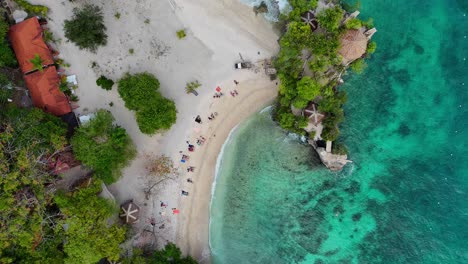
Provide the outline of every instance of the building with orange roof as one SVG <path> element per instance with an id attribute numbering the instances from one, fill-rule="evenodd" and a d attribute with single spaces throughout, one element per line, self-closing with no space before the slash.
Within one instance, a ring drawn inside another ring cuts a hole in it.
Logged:
<path id="1" fill-rule="evenodd" d="M 49 66 L 42 71 L 37 71 L 24 76 L 25 81 L 31 95 L 34 106 L 57 116 L 61 116 L 71 112 L 72 110 L 67 98 L 64 93 L 59 90 L 60 79 L 57 73 L 55 66 Z"/>
<path id="2" fill-rule="evenodd" d="M 60 82 L 60 78 L 54 65 L 52 53 L 43 39 L 43 30 L 37 18 L 33 17 L 17 24 L 11 27 L 9 31 L 9 36 L 20 67 L 24 75 L 24 79 L 30 93 L 34 106 L 57 116 L 62 116 L 71 112 L 72 110 L 67 97 L 59 88 Z M 38 54 L 42 61 L 43 69 L 39 72 L 30 61 Z"/>
<path id="3" fill-rule="evenodd" d="M 25 74 L 34 70 L 34 66 L 30 61 L 37 55 L 39 55 L 43 62 L 43 66 L 46 66 L 54 64 L 52 53 L 43 39 L 43 30 L 39 23 L 37 17 L 33 17 L 10 27 L 9 33 L 9 37 L 16 55 L 20 67 L 23 73 Z"/>

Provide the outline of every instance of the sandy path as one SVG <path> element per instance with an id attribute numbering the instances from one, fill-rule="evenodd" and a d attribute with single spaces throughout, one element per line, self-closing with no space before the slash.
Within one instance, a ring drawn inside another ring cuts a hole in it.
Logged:
<path id="1" fill-rule="evenodd" d="M 55 45 L 63 59 L 70 64 L 67 73 L 77 75 L 79 87 L 76 91 L 80 107 L 74 111 L 78 114 L 90 112 L 103 108 L 112 112 L 118 124 L 125 128 L 137 146 L 138 156 L 124 171 L 121 179 L 109 188 L 119 203 L 131 198 L 142 207 L 140 224 L 135 225 L 136 232 L 148 227 L 150 218 L 155 218 L 158 224 L 164 222 L 165 228 L 157 231 L 157 245 L 161 246 L 168 241 L 177 242 L 185 253 L 190 253 L 198 259 L 208 260 L 208 212 L 215 161 L 221 146 L 232 127 L 273 99 L 276 94 L 276 85 L 272 84 L 261 71 L 256 73 L 246 70 L 235 70 L 232 65 L 239 60 L 239 53 L 247 60 L 255 62 L 276 54 L 278 48 L 277 39 L 271 25 L 260 16 L 255 16 L 251 8 L 235 0 L 134 0 L 86 0 L 71 2 L 67 1 L 31 0 L 30 3 L 47 5 L 50 9 L 48 27 L 60 42 Z M 126 72 L 135 73 L 144 71 L 154 74 L 161 83 L 160 91 L 165 96 L 174 100 L 178 111 L 176 124 L 168 131 L 153 136 L 143 135 L 136 124 L 134 113 L 126 109 L 116 90 L 106 91 L 96 86 L 95 80 L 102 74 L 117 81 Z M 185 165 L 178 168 L 182 175 L 179 181 L 167 181 L 150 201 L 145 200 L 143 192 L 144 184 L 142 179 L 147 173 L 144 168 L 145 154 L 167 154 L 180 166 L 180 150 L 186 150 L 186 141 L 192 138 L 195 115 L 201 115 L 204 121 L 202 135 L 217 134 L 195 153 L 190 161 L 197 167 L 197 175 L 191 175 L 196 181 L 193 186 L 186 186 Z M 66 41 L 63 32 L 63 22 L 72 16 L 72 9 L 84 3 L 91 3 L 102 7 L 108 36 L 107 46 L 98 49 L 96 53 L 80 50 L 72 43 Z M 225 91 L 234 88 L 233 79 L 240 81 L 238 98 L 231 98 L 229 93 L 222 99 L 213 99 L 214 88 L 219 85 Z M 197 97 L 185 94 L 185 83 L 198 79 L 202 84 Z M 215 111 L 220 114 L 213 123 L 207 124 L 207 115 Z M 187 37 L 180 41 L 175 34 L 179 29 L 185 29 Z M 180 188 L 190 188 L 190 197 L 180 197 Z M 174 207 L 181 208 L 181 215 L 173 216 L 169 209 Z M 159 200 L 168 203 L 168 210 L 159 207 Z M 130 242 L 137 245 L 143 242 L 136 234 L 136 239 Z M 119 20 L 114 16 L 117 12 L 121 14 Z M 98 67 L 91 67 L 94 61 Z M 135 52 L 130 55 L 130 48 Z"/>

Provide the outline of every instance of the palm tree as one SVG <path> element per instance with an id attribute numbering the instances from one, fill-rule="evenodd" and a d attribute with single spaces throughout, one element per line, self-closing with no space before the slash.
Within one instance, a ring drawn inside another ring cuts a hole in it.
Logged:
<path id="1" fill-rule="evenodd" d="M 41 58 L 39 54 L 36 54 L 33 59 L 30 60 L 30 61 L 33 65 L 33 69 L 38 70 L 41 72 L 43 71 L 43 60 Z"/>
<path id="2" fill-rule="evenodd" d="M 201 85 L 197 79 L 196 81 L 190 82 L 186 84 L 186 92 L 187 94 L 192 93 L 196 95 L 197 97 L 198 93 L 197 94 L 196 89 L 200 87 Z"/>

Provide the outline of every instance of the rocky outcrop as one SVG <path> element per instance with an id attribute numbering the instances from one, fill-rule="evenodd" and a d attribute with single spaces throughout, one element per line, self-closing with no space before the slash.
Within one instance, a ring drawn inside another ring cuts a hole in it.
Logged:
<path id="1" fill-rule="evenodd" d="M 335 154 L 328 152 L 325 148 L 321 147 L 317 147 L 316 141 L 308 139 L 308 144 L 312 145 L 318 154 L 321 161 L 326 167 L 332 171 L 341 171 L 345 165 L 352 162 L 352 161 L 347 159 L 347 155 L 343 155 Z M 327 145 L 329 145 L 330 150 L 331 148 L 331 141 L 329 144 L 327 141 Z"/>
<path id="2" fill-rule="evenodd" d="M 334 154 L 327 152 L 324 148 L 320 147 L 315 149 L 319 155 L 320 159 L 325 166 L 332 171 L 341 171 L 346 164 L 351 162 L 353 162 L 347 159 L 347 155 L 340 155 Z"/>

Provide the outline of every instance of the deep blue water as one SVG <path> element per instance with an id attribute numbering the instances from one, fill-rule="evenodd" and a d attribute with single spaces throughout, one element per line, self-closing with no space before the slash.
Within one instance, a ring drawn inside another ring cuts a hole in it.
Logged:
<path id="1" fill-rule="evenodd" d="M 311 149 L 287 135 L 272 122 L 267 113 L 259 114 L 241 124 L 226 147 L 217 182 L 212 209 L 211 243 L 214 263 L 468 263 L 468 152 L 466 148 L 468 115 L 468 1 L 456 0 L 403 1 L 399 0 L 361 0 L 361 18 L 373 17 L 378 31 L 375 36 L 378 47 L 363 75 L 347 75 L 341 88 L 347 91 L 349 100 L 345 107 L 346 120 L 341 127 L 341 139 L 348 146 L 353 163 L 340 173 L 331 173 L 321 166 Z"/>

